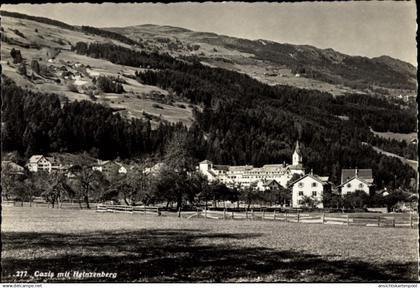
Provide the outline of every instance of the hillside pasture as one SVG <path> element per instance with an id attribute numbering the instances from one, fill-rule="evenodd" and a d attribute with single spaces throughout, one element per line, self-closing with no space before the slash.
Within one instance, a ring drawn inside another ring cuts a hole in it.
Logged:
<path id="1" fill-rule="evenodd" d="M 404 133 L 384 132 L 379 132 L 373 131 L 371 128 L 371 132 L 380 137 L 387 139 L 400 141 L 404 141 L 408 143 L 410 143 L 412 140 L 417 139 L 417 132 L 409 133 Z"/>
<path id="2" fill-rule="evenodd" d="M 97 95 L 98 102 L 117 109 L 125 109 L 127 117 L 144 118 L 143 111 L 155 117 L 151 122 L 154 128 L 159 124 L 160 119 L 174 123 L 181 122 L 187 126 L 191 125 L 193 116 L 190 108 L 183 109 L 173 105 L 164 105 L 153 99 L 149 96 L 153 94 L 167 95 L 168 92 L 155 86 L 143 85 L 135 80 L 127 77 L 134 77 L 135 73 L 139 68 L 115 64 L 103 59 L 97 59 L 77 54 L 69 50 L 71 46 L 80 41 L 89 43 L 94 41 L 103 42 L 111 42 L 117 45 L 129 48 L 126 44 L 111 40 L 95 35 L 91 35 L 78 31 L 72 31 L 25 19 L 18 19 L 6 16 L 2 18 L 2 26 L 5 30 L 5 35 L 11 39 L 26 44 L 38 45 L 41 49 L 37 49 L 33 47 L 24 47 L 2 41 L 1 60 L 2 70 L 4 74 L 14 80 L 18 86 L 36 91 L 54 93 L 64 96 L 71 101 L 92 100 L 86 93 L 83 88 L 93 85 L 92 78 L 101 75 L 120 77 L 127 83 L 123 85 L 126 93 L 118 95 L 109 94 Z M 39 75 L 38 81 L 31 81 L 30 77 L 26 77 L 17 73 L 18 64 L 14 64 L 10 53 L 13 48 L 21 51 L 22 56 L 27 64 L 28 75 L 32 75 L 33 71 L 30 66 L 31 60 L 37 60 L 40 64 L 48 69 L 60 83 Z M 87 67 L 85 78 L 72 80 L 63 79 L 61 75 L 63 67 L 72 72 L 76 71 L 75 64 L 82 64 Z M 47 54 L 48 49 L 45 47 L 62 49 L 53 61 Z M 70 91 L 69 86 L 72 82 L 80 92 Z M 164 109 L 155 109 L 153 104 L 163 105 Z M 24 38 L 17 36 L 14 29 L 24 34 Z M 189 103 L 183 102 L 179 99 L 175 99 L 181 104 L 187 107 Z M 57 40 L 62 40 L 64 44 L 58 44 Z"/>
<path id="3" fill-rule="evenodd" d="M 368 281 L 377 282 L 417 280 L 418 229 L 406 229 L 291 223 L 268 221 L 248 221 L 197 219 L 187 219 L 172 217 L 145 216 L 136 214 L 97 213 L 93 210 L 67 210 L 30 207 L 3 207 L 2 212 L 2 277 L 3 281 L 38 281 L 149 282 L 244 282 L 331 281 Z M 34 277 L 34 271 L 51 271 L 56 274 L 62 271 L 76 271 L 117 273 L 116 278 L 62 278 Z M 16 278 L 16 271 L 28 271 L 26 277 Z"/>

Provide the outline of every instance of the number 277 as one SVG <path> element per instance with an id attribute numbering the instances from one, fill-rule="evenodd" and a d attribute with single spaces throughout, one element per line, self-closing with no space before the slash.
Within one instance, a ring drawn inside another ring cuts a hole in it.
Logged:
<path id="1" fill-rule="evenodd" d="M 23 277 L 27 276 L 27 271 L 17 271 L 16 274 L 17 277 Z"/>

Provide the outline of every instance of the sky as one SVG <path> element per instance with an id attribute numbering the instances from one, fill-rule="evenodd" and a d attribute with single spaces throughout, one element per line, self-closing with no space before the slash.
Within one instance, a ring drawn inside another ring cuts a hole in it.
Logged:
<path id="1" fill-rule="evenodd" d="M 259 3 L 233 2 L 210 2 L 198 3 L 184 2 L 165 4 L 160 3 L 94 4 L 81 3 L 55 4 L 3 4 L 0 9 L 56 19 L 74 25 L 86 25 L 100 27 L 119 27 L 146 24 L 168 25 L 190 29 L 196 31 L 209 32 L 249 39 L 264 39 L 284 43 L 313 45 L 319 48 L 330 48 L 346 54 L 373 57 L 388 55 L 409 62 L 417 67 L 416 29 L 416 1 L 368 1 L 350 1 L 344 2 Z"/>

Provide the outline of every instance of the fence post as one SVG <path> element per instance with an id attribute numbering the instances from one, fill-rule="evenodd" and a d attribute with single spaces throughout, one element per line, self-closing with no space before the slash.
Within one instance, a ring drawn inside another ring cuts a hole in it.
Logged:
<path id="1" fill-rule="evenodd" d="M 297 215 L 297 223 L 299 223 L 300 217 L 300 213 L 298 210 Z"/>
<path id="2" fill-rule="evenodd" d="M 285 222 L 287 222 L 287 210 L 285 213 Z"/>
<path id="3" fill-rule="evenodd" d="M 144 204 L 144 215 L 146 215 L 146 206 Z"/>
<path id="4" fill-rule="evenodd" d="M 347 226 L 349 226 L 349 215 L 347 213 L 346 217 L 347 215 Z"/>
<path id="5" fill-rule="evenodd" d="M 232 219 L 234 219 L 234 211 L 232 209 Z"/>
<path id="6" fill-rule="evenodd" d="M 251 210 L 251 216 L 252 214 L 251 218 L 252 216 L 252 220 L 254 220 L 254 209 Z"/>
<path id="7" fill-rule="evenodd" d="M 413 218 L 411 213 L 410 216 L 410 227 L 413 228 Z"/>
<path id="8" fill-rule="evenodd" d="M 226 208 L 224 208 L 223 213 L 223 218 L 225 221 L 226 217 Z"/>
<path id="9" fill-rule="evenodd" d="M 381 220 L 380 216 L 378 216 L 378 227 L 380 227 L 380 220 Z"/>
<path id="10" fill-rule="evenodd" d="M 207 220 L 207 209 L 205 209 L 205 217 Z"/>
<path id="11" fill-rule="evenodd" d="M 274 210 L 273 220 L 276 220 L 276 210 Z"/>
<path id="12" fill-rule="evenodd" d="M 179 207 L 178 210 L 178 218 L 182 217 L 181 216 L 181 207 Z"/>
<path id="13" fill-rule="evenodd" d="M 265 218 L 265 208 L 263 208 L 262 219 L 263 221 Z"/>
<path id="14" fill-rule="evenodd" d="M 248 209 L 246 209 L 246 219 L 248 219 Z"/>
<path id="15" fill-rule="evenodd" d="M 392 223 L 393 227 L 396 227 L 396 222 L 395 224 L 396 220 L 395 222 L 395 215 L 392 220 Z"/>
<path id="16" fill-rule="evenodd" d="M 323 212 L 322 217 L 322 224 L 326 223 L 325 222 L 325 212 Z"/>
<path id="17" fill-rule="evenodd" d="M 156 209 L 156 211 L 158 216 L 161 216 L 161 214 L 158 206 Z"/>

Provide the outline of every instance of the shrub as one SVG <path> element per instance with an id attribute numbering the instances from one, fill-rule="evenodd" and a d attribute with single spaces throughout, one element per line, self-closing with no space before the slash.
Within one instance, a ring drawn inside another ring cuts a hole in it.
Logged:
<path id="1" fill-rule="evenodd" d="M 37 60 L 33 59 L 35 60 L 32 60 L 31 65 L 31 69 L 38 74 L 40 73 L 40 66 Z"/>
<path id="2" fill-rule="evenodd" d="M 20 50 L 17 50 L 13 48 L 12 49 L 10 53 L 11 57 L 13 58 L 13 62 L 14 64 L 21 63 L 23 60 L 23 56 L 22 58 Z"/>
<path id="3" fill-rule="evenodd" d="M 27 76 L 27 72 L 26 65 L 25 63 L 21 63 L 18 67 L 18 71 L 21 75 L 26 76 Z"/>
<path id="4" fill-rule="evenodd" d="M 119 94 L 124 92 L 124 90 L 122 84 L 118 83 L 117 81 L 113 81 L 111 78 L 104 76 L 100 76 L 96 79 L 95 83 L 98 89 L 105 93 L 117 93 Z"/>
<path id="5" fill-rule="evenodd" d="M 69 90 L 69 91 L 77 93 L 79 92 L 78 89 L 78 87 L 73 83 L 69 83 L 67 86 L 67 87 Z"/>
<path id="6" fill-rule="evenodd" d="M 19 31 L 20 30 L 14 29 L 16 30 L 13 30 L 15 34 L 23 38 L 25 38 L 24 34 Z"/>
<path id="7" fill-rule="evenodd" d="M 155 103 L 151 106 L 154 108 L 161 109 L 165 109 L 163 107 Z"/>

